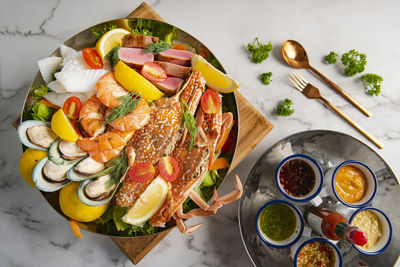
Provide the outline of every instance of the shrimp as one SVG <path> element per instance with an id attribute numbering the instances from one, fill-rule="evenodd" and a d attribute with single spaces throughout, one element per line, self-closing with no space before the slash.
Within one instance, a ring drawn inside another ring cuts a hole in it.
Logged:
<path id="1" fill-rule="evenodd" d="M 127 143 L 133 135 L 134 131 L 126 131 L 124 132 L 116 130 L 112 130 L 105 133 L 95 137 L 82 138 L 77 140 L 77 143 L 81 149 L 89 153 L 90 156 L 95 160 L 101 162 L 107 162 L 119 154 L 123 150 Z"/>
<path id="2" fill-rule="evenodd" d="M 119 106 L 121 102 L 120 97 L 128 94 L 129 92 L 126 90 L 120 85 L 118 83 L 115 78 L 114 73 L 115 72 L 108 72 L 99 79 L 96 85 L 98 99 L 106 106 L 110 108 L 113 108 Z"/>
<path id="3" fill-rule="evenodd" d="M 109 125 L 110 125 L 114 128 L 121 131 L 128 131 L 135 130 L 139 129 L 148 123 L 150 119 L 150 109 L 147 103 L 144 99 L 141 99 L 135 109 L 117 120 L 110 122 Z"/>
<path id="4" fill-rule="evenodd" d="M 101 134 L 105 131 L 104 116 L 105 108 L 104 106 L 95 95 L 91 96 L 83 105 L 80 111 L 79 117 L 80 123 L 83 128 L 88 134 L 88 135 L 93 137 L 97 136 Z"/>

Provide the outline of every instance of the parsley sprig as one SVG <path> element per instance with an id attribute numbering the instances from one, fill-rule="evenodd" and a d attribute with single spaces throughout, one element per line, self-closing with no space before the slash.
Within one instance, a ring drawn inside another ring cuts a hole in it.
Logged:
<path id="1" fill-rule="evenodd" d="M 294 109 L 291 108 L 291 106 L 293 103 L 290 99 L 286 98 L 283 102 L 279 104 L 277 108 L 277 112 L 276 112 L 278 116 L 289 116 L 293 114 L 294 113 Z"/>
<path id="2" fill-rule="evenodd" d="M 117 28 L 117 26 L 115 25 L 104 25 L 103 28 L 99 27 L 100 28 L 95 27 L 91 28 L 91 33 L 95 35 L 97 39 L 96 41 L 100 39 L 103 35 L 109 31 Z"/>
<path id="3" fill-rule="evenodd" d="M 269 54 L 269 53 L 272 49 L 272 45 L 270 41 L 268 44 L 263 44 L 259 42 L 258 37 L 252 42 L 254 43 L 248 43 L 247 49 L 251 54 L 253 63 L 260 63 L 268 58 Z"/>
<path id="4" fill-rule="evenodd" d="M 139 101 L 142 99 L 136 95 L 132 93 L 128 93 L 127 95 L 122 96 L 118 98 L 121 102 L 120 105 L 112 109 L 111 110 L 109 114 L 105 117 L 105 122 L 106 124 L 113 121 L 117 120 L 135 109 L 139 103 Z"/>
<path id="5" fill-rule="evenodd" d="M 272 78 L 272 72 L 268 72 L 266 73 L 262 73 L 261 77 L 260 78 L 263 84 L 268 85 L 272 82 L 271 76 Z"/>
<path id="6" fill-rule="evenodd" d="M 186 103 L 182 99 L 182 120 L 181 125 L 186 124 L 187 127 L 191 138 L 189 146 L 189 151 L 192 149 L 195 143 L 195 138 L 198 131 L 196 127 L 196 121 L 193 115 L 189 110 L 189 109 Z"/>
<path id="7" fill-rule="evenodd" d="M 328 64 L 333 64 L 337 62 L 337 60 L 338 54 L 333 51 L 332 51 L 327 55 L 325 57 L 325 62 Z"/>
<path id="8" fill-rule="evenodd" d="M 384 79 L 380 76 L 376 74 L 363 74 L 365 75 L 361 76 L 361 80 L 364 84 L 365 88 L 366 89 L 368 94 L 372 96 L 374 95 L 377 96 L 380 94 L 381 90 L 381 83 L 383 80 Z"/>
<path id="9" fill-rule="evenodd" d="M 156 55 L 161 52 L 166 50 L 172 48 L 172 46 L 166 42 L 165 42 L 161 40 L 157 43 L 152 43 L 146 46 L 144 52 L 146 53 L 153 52 L 154 55 Z"/>
<path id="10" fill-rule="evenodd" d="M 356 74 L 363 72 L 367 63 L 366 56 L 365 54 L 360 53 L 354 49 L 353 49 L 348 52 L 342 55 L 341 60 L 345 68 L 344 72 L 346 76 L 350 77 L 355 75 Z"/>

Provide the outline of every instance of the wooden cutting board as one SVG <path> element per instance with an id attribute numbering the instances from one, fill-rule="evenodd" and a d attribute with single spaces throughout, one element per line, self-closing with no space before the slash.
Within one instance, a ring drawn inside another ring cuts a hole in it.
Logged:
<path id="1" fill-rule="evenodd" d="M 238 92 L 235 92 L 239 111 L 239 139 L 235 157 L 231 165 L 230 171 L 231 170 L 240 163 L 255 146 L 273 129 L 273 125 L 253 106 Z M 125 254 L 135 265 L 160 242 L 173 228 L 169 229 L 156 235 L 144 237 L 128 238 L 119 238 L 111 237 L 111 239 Z M 128 15 L 128 18 L 145 18 L 164 21 L 159 15 L 144 2 Z"/>

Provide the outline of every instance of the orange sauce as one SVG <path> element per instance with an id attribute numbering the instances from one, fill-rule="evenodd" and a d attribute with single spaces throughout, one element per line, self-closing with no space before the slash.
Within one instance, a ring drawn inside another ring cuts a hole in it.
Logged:
<path id="1" fill-rule="evenodd" d="M 349 203 L 353 203 L 359 201 L 365 194 L 368 188 L 368 184 L 365 176 L 362 171 L 355 167 L 350 165 L 345 165 L 339 169 L 336 175 L 335 182 L 335 188 L 338 195 L 343 201 Z"/>

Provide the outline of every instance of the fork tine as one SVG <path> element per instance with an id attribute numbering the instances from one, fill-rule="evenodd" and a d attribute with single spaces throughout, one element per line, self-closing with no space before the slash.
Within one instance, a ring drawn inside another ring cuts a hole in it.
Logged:
<path id="1" fill-rule="evenodd" d="M 290 78 L 292 77 L 288 77 L 288 78 L 295 88 L 302 92 L 302 88 L 295 78 L 294 80 L 294 77 Z"/>
<path id="2" fill-rule="evenodd" d="M 305 86 L 306 86 L 308 82 L 297 72 L 295 70 L 294 73 L 299 80 L 300 80 L 304 87 Z"/>

